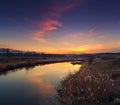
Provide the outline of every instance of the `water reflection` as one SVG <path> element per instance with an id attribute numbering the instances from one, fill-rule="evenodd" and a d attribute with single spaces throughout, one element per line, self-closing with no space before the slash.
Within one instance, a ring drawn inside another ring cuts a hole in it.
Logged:
<path id="1" fill-rule="evenodd" d="M 34 85 L 35 87 L 34 88 L 35 88 L 35 91 L 38 94 L 39 92 L 42 96 L 53 96 L 55 94 L 56 91 L 55 92 L 54 85 L 53 85 L 46 80 L 41 78 L 41 76 L 44 76 L 45 75 L 44 72 L 40 72 L 40 73 L 34 73 L 34 74 L 32 74 L 29 76 L 29 79 L 33 86 Z M 37 86 L 37 87 L 36 87 Z"/>
<path id="2" fill-rule="evenodd" d="M 49 96 L 47 95 L 51 96 L 55 94 L 56 93 L 55 86 L 58 85 L 61 80 L 70 72 L 72 72 L 72 73 L 78 70 L 79 70 L 80 66 L 81 65 L 74 65 L 74 66 L 68 63 L 56 63 L 58 64 L 53 64 L 41 67 L 39 67 L 41 66 L 34 68 L 38 71 L 30 73 L 28 77 L 28 79 L 35 89 L 37 93 L 39 93 L 44 96 Z M 37 84 L 37 88 L 36 86 Z"/>
<path id="3" fill-rule="evenodd" d="M 8 72 L 7 72 L 5 76 L 2 74 L 0 77 L 0 94 L 1 92 L 0 99 L 0 105 L 47 105 L 51 104 L 48 102 L 52 99 L 50 98 L 53 97 L 56 95 L 56 91 L 55 89 L 63 78 L 70 72 L 74 73 L 75 71 L 79 70 L 80 66 L 80 65 L 73 65 L 67 62 L 63 63 L 60 63 L 52 64 L 41 66 L 36 66 L 33 68 L 29 69 L 29 70 L 24 68 Z"/>
<path id="4" fill-rule="evenodd" d="M 8 69 L 0 71 L 0 75 L 7 75 L 9 73 L 18 71 L 23 69 L 27 69 L 25 70 L 28 71 L 36 67 L 37 66 L 44 66 L 49 64 L 53 64 L 51 62 L 49 63 L 44 63 L 36 64 L 25 66 L 21 66 L 17 68 L 12 67 L 14 68 L 10 69 L 6 70 Z"/>

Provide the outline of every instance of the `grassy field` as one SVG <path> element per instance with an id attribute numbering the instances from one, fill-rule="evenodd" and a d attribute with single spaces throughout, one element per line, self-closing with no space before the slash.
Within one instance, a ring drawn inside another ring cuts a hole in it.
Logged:
<path id="1" fill-rule="evenodd" d="M 120 75 L 120 59 L 114 58 L 110 59 L 106 59 L 108 60 L 104 59 L 95 59 L 91 65 L 88 66 L 90 67 L 98 71 L 98 72 L 105 73 L 106 73 L 110 75 L 114 78 L 117 78 L 118 77 L 119 79 Z"/>

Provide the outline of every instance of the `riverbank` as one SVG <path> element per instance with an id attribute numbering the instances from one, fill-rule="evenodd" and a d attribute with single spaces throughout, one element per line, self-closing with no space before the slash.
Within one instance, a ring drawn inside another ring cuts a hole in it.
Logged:
<path id="1" fill-rule="evenodd" d="M 59 87 L 57 87 L 57 92 L 58 94 L 57 99 L 53 105 L 92 105 L 119 105 L 120 103 L 120 67 L 119 63 L 120 60 L 116 58 L 108 59 L 96 58 L 98 59 L 94 59 L 92 63 L 85 62 L 80 70 L 74 74 L 69 74 L 61 83 Z"/>
<path id="2" fill-rule="evenodd" d="M 71 58 L 73 59 L 63 58 L 55 58 L 57 57 L 52 58 L 48 58 L 34 57 L 0 57 L 0 72 L 2 72 L 16 69 L 26 67 L 33 67 L 38 65 L 42 65 L 52 63 L 63 62 L 67 62 L 70 61 L 68 62 L 79 60 L 81 59 L 75 59 Z"/>

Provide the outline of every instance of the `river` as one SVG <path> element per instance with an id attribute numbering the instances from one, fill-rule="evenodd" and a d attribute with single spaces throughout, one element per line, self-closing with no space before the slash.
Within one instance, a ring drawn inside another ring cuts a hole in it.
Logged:
<path id="1" fill-rule="evenodd" d="M 65 62 L 63 63 L 57 63 L 40 66 L 37 66 L 33 68 L 23 68 L 15 71 L 11 71 L 5 74 L 1 74 L 0 77 L 0 105 L 50 105 L 50 104 L 55 97 L 56 95 L 56 87 L 59 86 L 61 80 L 63 80 L 70 72 L 73 73 L 76 71 L 78 71 L 81 65 L 73 65 L 69 62 Z"/>

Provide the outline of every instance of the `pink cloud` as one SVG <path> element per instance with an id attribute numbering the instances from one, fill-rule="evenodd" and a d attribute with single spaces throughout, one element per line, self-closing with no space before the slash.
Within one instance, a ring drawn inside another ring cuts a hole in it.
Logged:
<path id="1" fill-rule="evenodd" d="M 41 29 L 44 31 L 52 31 L 57 29 L 57 27 L 61 27 L 62 25 L 63 24 L 58 21 L 53 19 L 48 19 L 50 18 L 46 19 L 42 22 L 40 24 Z"/>
<path id="2" fill-rule="evenodd" d="M 37 24 L 39 25 L 37 25 L 39 28 L 39 30 L 34 31 L 32 35 L 32 39 L 36 40 L 40 42 L 45 42 L 48 40 L 44 37 L 48 35 L 45 35 L 49 32 L 53 31 L 58 29 L 58 27 L 62 27 L 62 23 L 59 22 L 59 21 L 52 19 L 46 18 L 48 19 L 46 19 L 43 21 Z"/>
<path id="3" fill-rule="evenodd" d="M 41 42 L 45 42 L 46 40 L 45 36 L 46 37 L 48 35 L 45 35 L 49 32 L 51 32 L 58 29 L 58 27 L 62 27 L 63 25 L 62 23 L 57 20 L 57 18 L 59 18 L 63 12 L 65 12 L 79 5 L 83 0 L 73 0 L 75 1 L 66 0 L 66 2 L 61 2 L 61 0 L 58 0 L 57 3 L 59 4 L 55 5 L 53 2 L 54 5 L 52 5 L 51 10 L 51 12 L 47 13 L 44 18 L 46 19 L 42 19 L 44 20 L 35 24 L 38 26 L 38 31 L 37 29 L 34 33 L 33 31 L 32 38 L 33 39 Z M 57 2 L 55 1 L 54 1 L 55 3 Z M 45 17 L 47 16 L 48 18 Z"/>

